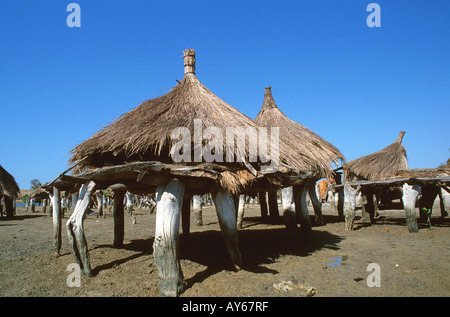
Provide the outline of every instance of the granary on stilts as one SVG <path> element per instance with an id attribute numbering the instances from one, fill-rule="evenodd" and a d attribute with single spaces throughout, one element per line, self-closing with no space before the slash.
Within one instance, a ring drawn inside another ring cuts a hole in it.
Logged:
<path id="1" fill-rule="evenodd" d="M 362 221 L 366 223 L 374 223 L 379 201 L 384 204 L 389 204 L 392 199 L 400 199 L 404 209 L 409 232 L 418 232 L 415 208 L 417 204 L 422 220 L 426 218 L 423 209 L 431 211 L 433 203 L 441 188 L 448 189 L 450 178 L 448 174 L 440 173 L 443 169 L 408 170 L 406 151 L 402 143 L 405 132 L 401 130 L 396 141 L 379 151 L 348 162 L 343 164 L 344 184 L 336 186 L 336 188 L 343 188 L 345 192 L 345 230 L 352 230 L 355 214 L 356 196 L 361 193 L 365 201 L 362 205 Z"/>
<path id="2" fill-rule="evenodd" d="M 266 87 L 262 107 L 254 122 L 260 126 L 278 128 L 281 142 L 280 147 L 285 146 L 294 151 L 299 162 L 296 167 L 298 171 L 309 171 L 309 179 L 302 184 L 291 187 L 286 187 L 281 190 L 283 209 L 283 215 L 286 226 L 291 227 L 295 227 L 295 206 L 302 204 L 306 204 L 306 195 L 308 191 L 314 207 L 316 221 L 319 225 L 323 223 L 321 208 L 321 204 L 316 195 L 315 184 L 318 179 L 333 177 L 333 171 L 331 167 L 332 162 L 339 164 L 339 160 L 344 160 L 344 157 L 337 148 L 304 126 L 288 118 L 277 106 L 275 102 L 271 91 L 271 87 Z M 277 209 L 276 201 L 271 203 L 276 197 L 276 193 L 269 191 L 269 208 L 271 204 Z M 299 200 L 294 202 L 294 193 L 300 191 Z M 308 215 L 306 213 L 302 219 L 307 222 L 306 225 L 310 226 Z M 301 209 L 307 213 L 307 207 Z"/>
<path id="3" fill-rule="evenodd" d="M 0 165 L 0 208 L 4 208 L 1 205 L 1 200 L 4 199 L 5 206 L 6 212 L 6 217 L 11 219 L 14 215 L 14 201 L 20 194 L 20 190 L 13 176 L 10 174 Z M 1 212 L 1 216 L 3 216 L 3 209 Z"/>
<path id="4" fill-rule="evenodd" d="M 348 182 L 360 180 L 383 180 L 393 177 L 397 171 L 408 169 L 408 166 L 406 154 L 406 150 L 402 143 L 405 132 L 401 130 L 395 142 L 386 147 L 381 150 L 354 160 L 343 163 L 344 182 Z"/>
<path id="5" fill-rule="evenodd" d="M 238 269 L 243 265 L 238 245 L 236 222 L 236 196 L 241 193 L 264 190 L 271 184 L 286 184 L 293 185 L 302 182 L 308 175 L 292 171 L 291 166 L 298 166 L 301 161 L 297 159 L 295 152 L 277 143 L 277 139 L 260 133 L 260 128 L 249 118 L 216 96 L 198 80 L 195 74 L 195 50 L 189 49 L 184 51 L 184 77 L 170 92 L 157 98 L 148 100 L 120 117 L 115 121 L 72 150 L 72 175 L 61 174 L 53 181 L 45 185 L 47 189 L 72 191 L 79 187 L 78 202 L 72 215 L 67 223 L 67 230 L 75 258 L 85 275 L 92 275 L 87 246 L 83 230 L 83 220 L 89 204 L 90 197 L 96 189 L 111 189 L 114 193 L 114 246 L 122 246 L 124 231 L 124 216 L 123 199 L 126 191 L 138 194 L 156 192 L 157 213 L 154 245 L 154 260 L 158 270 L 160 294 L 173 297 L 181 293 L 185 285 L 179 260 L 178 239 L 179 222 L 181 217 L 183 233 L 189 229 L 190 198 L 194 195 L 212 193 L 223 237 L 234 266 Z"/>

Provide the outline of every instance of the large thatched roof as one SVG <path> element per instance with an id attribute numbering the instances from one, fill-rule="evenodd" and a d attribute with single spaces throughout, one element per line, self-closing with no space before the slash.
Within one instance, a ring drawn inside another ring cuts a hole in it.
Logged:
<path id="1" fill-rule="evenodd" d="M 15 198 L 20 196 L 20 190 L 13 176 L 10 174 L 0 165 L 0 196 L 6 196 L 11 198 Z"/>
<path id="2" fill-rule="evenodd" d="M 258 127 L 252 120 L 216 96 L 198 80 L 195 74 L 195 50 L 184 50 L 184 56 L 185 74 L 181 82 L 166 94 L 160 97 L 146 101 L 132 110 L 124 114 L 115 121 L 73 149 L 70 161 L 74 163 L 82 159 L 81 168 L 96 168 L 105 166 L 122 164 L 126 162 L 149 161 L 159 161 L 172 164 L 171 150 L 177 140 L 171 139 L 171 132 L 178 127 L 185 127 L 189 129 L 192 139 L 191 149 L 194 154 L 194 119 L 200 119 L 203 131 L 209 127 L 218 127 L 223 133 L 223 149 L 224 154 L 231 150 L 225 139 L 225 130 L 229 127 L 241 128 L 252 127 Z M 278 153 L 285 163 L 292 166 L 296 166 L 298 162 L 294 152 L 286 147 L 283 152 Z M 242 154 L 248 161 L 248 145 L 243 154 L 238 147 L 234 147 L 235 157 Z M 218 164 L 226 164 L 224 155 L 224 162 Z"/>
<path id="3" fill-rule="evenodd" d="M 297 158 L 300 162 L 301 170 L 311 170 L 315 171 L 317 177 L 328 177 L 332 175 L 331 162 L 338 163 L 339 159 L 344 159 L 344 157 L 337 148 L 304 126 L 290 119 L 278 109 L 271 92 L 271 87 L 266 87 L 262 107 L 255 120 L 259 126 L 270 127 L 279 127 L 280 137 L 284 144 L 280 144 L 280 151 L 283 150 L 282 146 L 286 146 L 295 151 Z"/>
<path id="4" fill-rule="evenodd" d="M 405 132 L 401 131 L 396 141 L 388 146 L 379 151 L 362 157 L 345 163 L 343 164 L 344 178 L 346 181 L 367 180 L 385 180 L 395 175 L 397 171 L 408 169 L 408 165 L 406 155 L 406 150 L 401 143 Z"/>

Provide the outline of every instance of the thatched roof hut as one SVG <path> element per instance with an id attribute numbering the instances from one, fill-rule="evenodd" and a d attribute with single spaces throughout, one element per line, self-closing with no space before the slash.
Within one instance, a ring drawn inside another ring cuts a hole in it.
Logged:
<path id="1" fill-rule="evenodd" d="M 10 174 L 0 165 L 0 197 L 5 196 L 11 198 L 15 198 L 19 197 L 20 194 L 20 190 L 13 176 Z"/>
<path id="2" fill-rule="evenodd" d="M 171 137 L 175 128 L 187 128 L 190 134 L 191 143 L 190 148 L 192 160 L 186 164 L 196 165 L 199 161 L 195 157 L 196 149 L 208 142 L 212 147 L 223 149 L 222 160 L 213 161 L 220 165 L 244 165 L 241 163 L 227 162 L 226 156 L 231 152 L 236 157 L 243 157 L 246 162 L 250 162 L 258 170 L 258 164 L 249 159 L 249 142 L 242 148 L 229 143 L 226 137 L 227 129 L 231 128 L 240 129 L 240 133 L 247 133 L 248 140 L 257 140 L 260 145 L 263 138 L 270 148 L 269 138 L 258 134 L 258 127 L 253 120 L 243 114 L 222 100 L 214 94 L 198 80 L 195 74 L 195 50 L 189 49 L 184 51 L 184 58 L 185 74 L 182 80 L 168 93 L 160 97 L 148 100 L 120 117 L 87 140 L 75 147 L 72 151 L 71 163 L 83 161 L 77 173 L 91 169 L 133 162 L 152 161 L 157 161 L 170 164 L 174 162 L 172 155 L 175 146 L 179 139 Z M 275 149 L 270 149 L 271 155 L 277 155 L 284 166 L 297 167 L 303 167 L 295 152 L 287 146 L 280 146 L 280 150 L 277 154 Z M 222 133 L 222 138 L 210 137 L 199 145 L 197 139 L 198 128 L 206 134 L 207 129 L 212 127 L 218 128 Z M 250 127 L 255 130 L 242 130 Z"/>
<path id="3" fill-rule="evenodd" d="M 267 127 L 279 127 L 280 131 L 280 139 L 284 142 L 280 146 L 280 151 L 284 150 L 281 146 L 286 146 L 295 151 L 299 164 L 299 169 L 314 171 L 316 178 L 329 177 L 332 175 L 331 162 L 339 163 L 339 159 L 344 159 L 344 157 L 337 148 L 304 126 L 288 118 L 285 114 L 280 111 L 275 102 L 271 91 L 271 87 L 266 87 L 262 107 L 255 120 L 256 125 Z"/>
<path id="4" fill-rule="evenodd" d="M 397 171 L 408 169 L 408 165 L 406 155 L 406 150 L 402 144 L 402 140 L 405 132 L 401 131 L 396 141 L 388 146 L 379 151 L 362 157 L 345 163 L 343 164 L 344 180 L 348 182 L 360 180 L 385 180 L 395 175 Z"/>

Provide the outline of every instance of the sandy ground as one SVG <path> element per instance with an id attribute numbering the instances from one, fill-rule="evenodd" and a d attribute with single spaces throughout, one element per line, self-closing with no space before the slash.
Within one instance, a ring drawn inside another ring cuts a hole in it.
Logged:
<path id="1" fill-rule="evenodd" d="M 326 226 L 314 226 L 310 235 L 303 235 L 300 230 L 288 232 L 280 221 L 262 223 L 258 204 L 247 206 L 244 228 L 239 231 L 240 248 L 245 264 L 245 270 L 234 272 L 223 242 L 214 208 L 209 206 L 203 208 L 203 226 L 199 227 L 192 223 L 190 236 L 180 235 L 181 266 L 188 285 L 181 297 L 326 297 L 383 296 L 450 297 L 450 219 L 440 217 L 439 205 L 435 205 L 432 230 L 425 224 L 420 224 L 418 234 L 408 233 L 402 210 L 381 210 L 381 217 L 374 226 L 366 226 L 362 224 L 359 210 L 355 223 L 356 231 L 345 232 L 343 222 L 339 222 L 336 215 L 326 203 L 323 208 Z M 37 207 L 37 213 L 25 212 L 23 207 L 19 207 L 15 218 L 11 220 L 0 219 L 0 296 L 36 297 L 96 296 L 115 297 L 158 297 L 157 269 L 154 265 L 152 251 L 155 217 L 146 210 L 135 210 L 136 224 L 132 224 L 132 218 L 126 214 L 124 248 L 112 248 L 113 234 L 113 219 L 110 212 L 104 220 L 91 213 L 85 220 L 85 229 L 94 277 L 81 277 L 81 287 L 68 287 L 67 278 L 71 272 L 65 270 L 74 261 L 63 225 L 62 255 L 55 259 L 52 249 L 52 218 L 40 212 L 42 207 Z M 367 278 L 374 272 L 366 270 L 370 263 L 378 263 L 380 275 L 380 287 L 368 287 Z"/>

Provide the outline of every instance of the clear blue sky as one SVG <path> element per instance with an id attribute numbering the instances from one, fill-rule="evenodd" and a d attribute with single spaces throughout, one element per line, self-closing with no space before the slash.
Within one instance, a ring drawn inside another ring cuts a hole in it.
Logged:
<path id="1" fill-rule="evenodd" d="M 450 0 L 376 1 L 381 7 L 381 28 L 369 28 L 366 23 L 368 0 L 325 1 L 317 0 L 299 1 L 249 0 L 161 1 L 135 0 L 127 1 L 1 0 L 0 8 L 0 164 L 13 175 L 21 188 L 29 189 L 31 179 L 37 178 L 43 183 L 51 180 L 67 168 L 70 150 L 120 115 L 130 110 L 163 89 L 174 86 L 183 76 L 182 50 L 193 47 L 197 52 L 197 77 L 218 96 L 251 118 L 255 118 L 261 107 L 265 87 L 271 85 L 274 97 L 280 109 L 289 117 L 314 131 L 337 147 L 350 160 L 375 152 L 395 141 L 400 130 L 406 131 L 403 143 L 407 150 L 410 168 L 433 168 L 449 159 L 450 83 Z M 68 28 L 66 7 L 73 1 L 81 6 L 81 28 Z"/>

